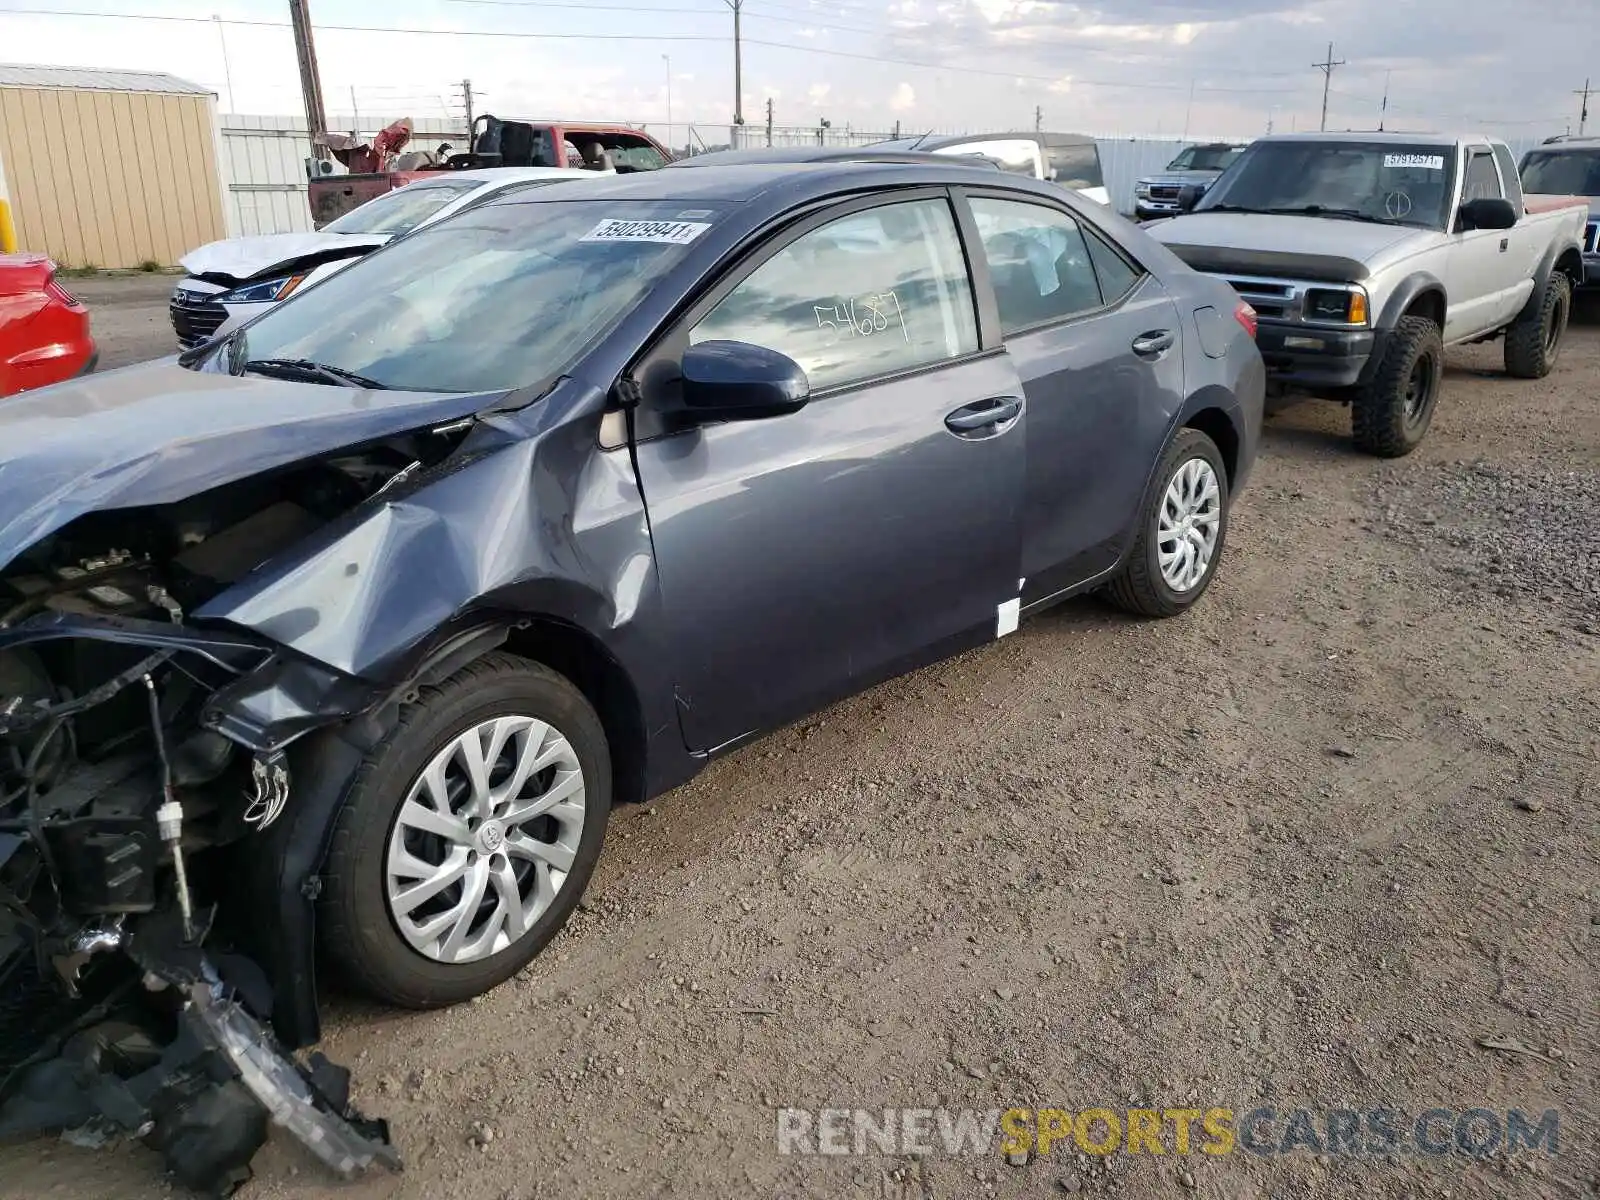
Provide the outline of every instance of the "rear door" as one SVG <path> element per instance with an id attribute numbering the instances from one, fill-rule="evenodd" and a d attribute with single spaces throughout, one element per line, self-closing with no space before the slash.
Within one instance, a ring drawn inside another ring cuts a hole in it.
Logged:
<path id="1" fill-rule="evenodd" d="M 708 750 L 792 719 L 827 701 L 947 652 L 1010 632 L 1018 610 L 1025 411 L 1020 380 L 1001 348 L 981 346 L 974 294 L 950 198 L 938 190 L 863 201 L 813 217 L 754 254 L 698 304 L 634 372 L 644 394 L 635 425 L 636 458 L 676 654 L 682 732 L 691 749 Z M 797 413 L 759 420 L 685 426 L 673 415 L 677 364 L 686 345 L 711 338 L 744 341 L 782 351 L 805 367 L 812 389 L 810 403 Z"/>
<path id="2" fill-rule="evenodd" d="M 1149 476 L 1184 393 L 1179 311 L 1159 282 L 1088 222 L 1080 223 L 1067 209 L 1031 199 L 973 190 L 967 193 L 984 251 L 1007 350 L 1021 377 L 1028 404 L 1028 439 L 1022 555 L 1025 605 L 1044 600 L 1113 567 L 1122 553 Z"/>

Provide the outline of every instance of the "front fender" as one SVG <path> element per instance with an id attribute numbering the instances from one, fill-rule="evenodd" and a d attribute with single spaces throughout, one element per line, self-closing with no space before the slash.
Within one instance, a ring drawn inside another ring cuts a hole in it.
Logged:
<path id="1" fill-rule="evenodd" d="M 1448 294 L 1443 282 L 1433 273 L 1425 271 L 1416 271 L 1402 279 L 1385 300 L 1374 324 L 1374 330 L 1392 331 L 1402 317 L 1418 300 L 1437 294 L 1440 319 L 1439 324 L 1443 328 L 1443 317 L 1448 311 Z"/>

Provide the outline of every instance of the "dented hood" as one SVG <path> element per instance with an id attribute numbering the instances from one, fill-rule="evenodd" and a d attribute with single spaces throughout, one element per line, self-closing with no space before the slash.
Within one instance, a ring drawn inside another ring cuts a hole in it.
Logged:
<path id="1" fill-rule="evenodd" d="M 173 502 L 250 475 L 387 436 L 466 416 L 483 409 L 501 393 L 476 394 L 376 391 L 187 370 L 168 359 L 98 375 L 0 400 L 0 568 L 35 542 L 89 511 Z"/>
<path id="2" fill-rule="evenodd" d="M 273 268 L 324 255 L 358 255 L 391 241 L 391 234 L 344 234 L 319 232 L 249 236 L 213 242 L 202 246 L 180 259 L 180 265 L 192 275 L 218 276 L 241 281 L 269 273 Z"/>

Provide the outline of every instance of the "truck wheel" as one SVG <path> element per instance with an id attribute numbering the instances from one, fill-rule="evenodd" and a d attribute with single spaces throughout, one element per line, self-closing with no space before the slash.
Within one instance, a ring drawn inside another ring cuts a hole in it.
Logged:
<path id="1" fill-rule="evenodd" d="M 1117 576 L 1103 587 L 1102 595 L 1118 607 L 1142 617 L 1168 617 L 1182 613 L 1200 598 L 1210 584 L 1224 547 L 1228 510 L 1227 471 L 1219 450 L 1208 436 L 1192 428 L 1181 428 L 1169 446 L 1154 477 L 1152 490 L 1142 503 L 1136 539 Z"/>
<path id="2" fill-rule="evenodd" d="M 1355 445 L 1360 451 L 1390 459 L 1408 454 L 1420 444 L 1429 427 L 1441 385 L 1443 361 L 1442 335 L 1439 326 L 1424 316 L 1404 316 L 1390 334 L 1384 354 L 1373 378 L 1357 391 L 1352 403 L 1352 432 Z"/>
<path id="3" fill-rule="evenodd" d="M 494 987 L 525 965 L 565 923 L 589 880 L 601 849 L 610 806 L 610 759 L 602 724 L 582 694 L 569 681 L 540 665 L 505 654 L 490 654 L 404 705 L 394 730 L 366 757 L 337 821 L 325 870 L 319 922 L 326 955 L 357 988 L 380 1001 L 405 1008 L 433 1008 L 465 1001 Z"/>
<path id="4" fill-rule="evenodd" d="M 1521 316 L 1506 331 L 1504 349 L 1505 370 L 1515 378 L 1538 379 L 1547 375 L 1554 366 L 1569 319 L 1571 306 L 1571 282 L 1566 275 L 1555 271 L 1547 282 L 1539 304 L 1532 313 Z"/>

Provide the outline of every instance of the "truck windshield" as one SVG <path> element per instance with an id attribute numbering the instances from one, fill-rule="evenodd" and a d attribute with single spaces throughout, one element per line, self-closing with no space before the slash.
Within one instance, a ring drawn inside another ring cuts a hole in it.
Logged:
<path id="1" fill-rule="evenodd" d="M 1525 156 L 1521 169 L 1522 188 L 1526 193 L 1600 197 L 1600 148 L 1592 149 L 1567 149 L 1535 150 Z"/>
<path id="2" fill-rule="evenodd" d="M 1294 141 L 1259 141 L 1244 151 L 1237 163 L 1206 194 L 1195 211 L 1215 210 L 1337 217 L 1441 230 L 1449 223 L 1457 151 L 1452 145 L 1322 140 Z"/>
<path id="3" fill-rule="evenodd" d="M 373 199 L 323 227 L 323 232 L 342 234 L 405 234 L 450 203 L 481 185 L 477 181 L 456 180 L 447 182 L 418 182 L 403 186 Z"/>
<path id="4" fill-rule="evenodd" d="M 220 356 L 237 371 L 250 361 L 272 361 L 358 376 L 389 389 L 447 392 L 505 391 L 551 381 L 566 371 L 684 257 L 691 243 L 715 223 L 718 205 L 704 203 L 691 220 L 681 219 L 682 202 L 587 201 L 507 202 L 467 211 L 396 242 L 293 297 L 248 325 Z"/>
<path id="5" fill-rule="evenodd" d="M 1185 149 L 1169 163 L 1168 170 L 1222 171 L 1232 164 L 1242 153 L 1241 147 L 1192 146 Z"/>

